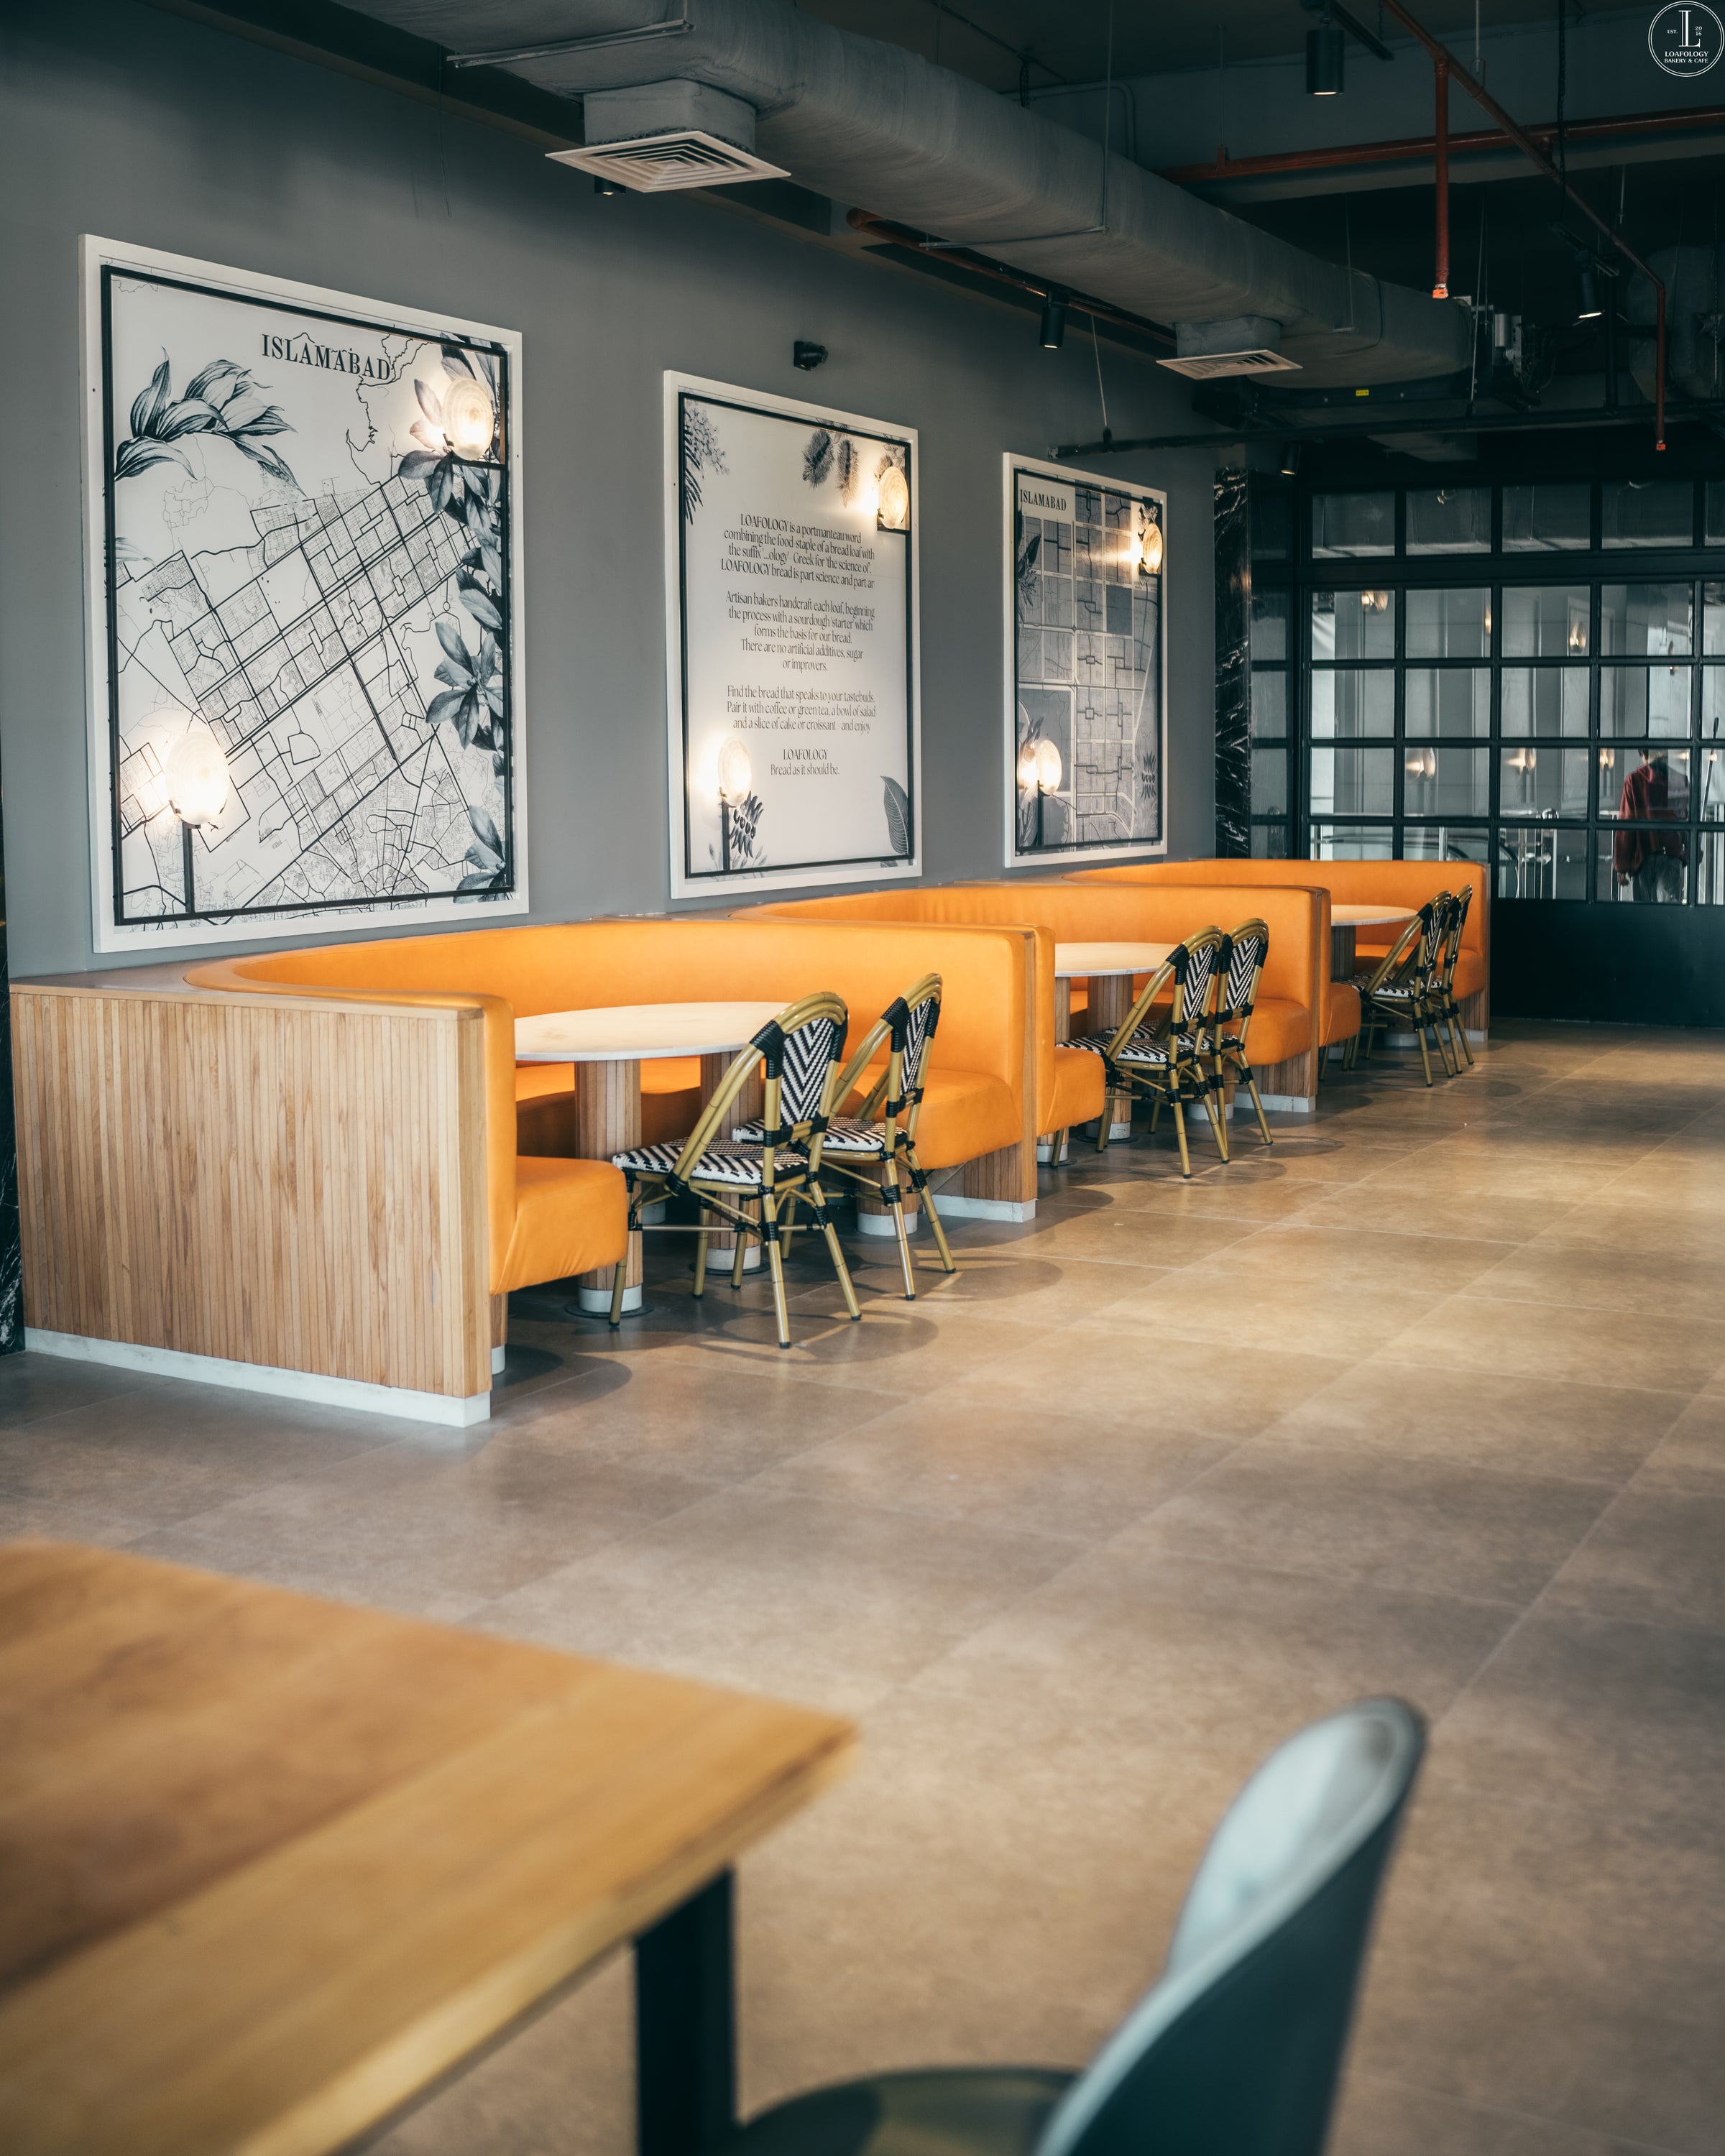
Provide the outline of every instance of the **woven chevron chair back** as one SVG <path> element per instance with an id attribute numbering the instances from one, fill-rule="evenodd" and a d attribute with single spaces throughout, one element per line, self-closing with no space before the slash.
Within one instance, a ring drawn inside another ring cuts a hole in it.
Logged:
<path id="1" fill-rule="evenodd" d="M 1440 984 L 1446 998 L 1451 994 L 1461 946 L 1462 937 L 1473 894 L 1473 886 L 1468 882 L 1457 892 L 1450 895 L 1450 915 L 1443 950 L 1440 969 Z"/>
<path id="2" fill-rule="evenodd" d="M 1391 948 L 1361 985 L 1368 995 L 1391 985 L 1409 985 L 1420 962 L 1427 936 L 1428 917 L 1434 909 L 1429 903 L 1404 923 Z"/>
<path id="3" fill-rule="evenodd" d="M 1113 1059 L 1141 1031 L 1150 1029 L 1157 1024 L 1154 1008 L 1173 981 L 1173 997 L 1168 1031 L 1169 1043 L 1177 1044 L 1183 1034 L 1202 1035 L 1209 1030 L 1222 959 L 1223 933 L 1218 927 L 1205 928 L 1174 948 L 1162 968 L 1151 976 L 1109 1046 L 1108 1055 Z"/>
<path id="4" fill-rule="evenodd" d="M 851 1119 L 858 1122 L 884 1119 L 913 1140 L 923 1095 L 928 1055 L 938 1022 L 942 986 L 941 975 L 935 973 L 924 977 L 893 1003 L 858 1043 L 834 1088 L 834 1108 L 841 1106 L 860 1085 L 885 1045 L 889 1047 L 888 1061 Z"/>
<path id="5" fill-rule="evenodd" d="M 836 993 L 823 992 L 798 999 L 762 1029 L 726 1070 L 684 1146 L 672 1176 L 680 1185 L 716 1139 L 721 1142 L 737 1113 L 737 1100 L 759 1065 L 765 1068 L 763 1179 L 772 1182 L 773 1149 L 795 1142 L 808 1147 L 811 1174 L 818 1169 L 821 1142 L 830 1111 L 833 1084 L 848 1024 L 848 1007 Z"/>
<path id="6" fill-rule="evenodd" d="M 1257 985 L 1267 956 L 1268 931 L 1265 921 L 1254 919 L 1241 925 L 1224 937 L 1220 982 L 1214 1018 L 1214 1034 L 1244 1045 L 1253 1010 Z"/>

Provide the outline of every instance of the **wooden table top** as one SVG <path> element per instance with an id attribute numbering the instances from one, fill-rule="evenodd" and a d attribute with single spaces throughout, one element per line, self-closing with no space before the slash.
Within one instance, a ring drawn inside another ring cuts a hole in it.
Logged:
<path id="1" fill-rule="evenodd" d="M 1374 902 L 1332 903 L 1332 927 L 1356 927 L 1371 925 L 1404 922 L 1413 917 L 1414 909 L 1388 906 Z"/>
<path id="2" fill-rule="evenodd" d="M 388 2113 L 556 1986 L 674 1909 L 845 1768 L 855 1738 L 848 1722 L 811 1710 L 74 1544 L 28 1540 L 0 1547 L 0 2146 L 11 2156 L 191 2156 L 330 2151 Z"/>
<path id="3" fill-rule="evenodd" d="M 516 1061 L 584 1062 L 645 1060 L 738 1050 L 785 1007 L 781 1002 L 687 1002 L 601 1008 L 545 1014 L 516 1021 Z"/>
<path id="4" fill-rule="evenodd" d="M 1103 977 L 1153 972 L 1168 960 L 1176 946 L 1166 942 L 1060 942 L 1055 947 L 1055 978 Z"/>

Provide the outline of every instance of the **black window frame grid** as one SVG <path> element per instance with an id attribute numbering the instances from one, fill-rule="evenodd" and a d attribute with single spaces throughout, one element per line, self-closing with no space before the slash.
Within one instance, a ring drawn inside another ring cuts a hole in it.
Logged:
<path id="1" fill-rule="evenodd" d="M 1286 670 L 1291 814 L 1253 810 L 1254 852 L 1260 831 L 1284 836 L 1290 853 L 1310 855 L 1317 843 L 1346 841 L 1348 832 L 1389 833 L 1393 858 L 1407 858 L 1408 834 L 1450 832 L 1487 867 L 1496 901 L 1519 902 L 1507 888 L 1504 834 L 1553 832 L 1580 845 L 1583 894 L 1522 893 L 1548 904 L 1618 903 L 1616 886 L 1600 889 L 1599 854 L 1623 830 L 1681 831 L 1686 844 L 1681 902 L 1688 906 L 1725 905 L 1725 812 L 1704 819 L 1707 748 L 1725 755 L 1725 649 L 1706 650 L 1707 593 L 1711 583 L 1725 620 L 1725 546 L 1707 543 L 1707 477 L 1689 478 L 1693 515 L 1689 547 L 1603 546 L 1605 490 L 1625 482 L 1594 476 L 1589 485 L 1589 546 L 1502 551 L 1504 490 L 1556 483 L 1543 477 L 1457 475 L 1456 487 L 1491 487 L 1491 550 L 1409 555 L 1407 497 L 1445 484 L 1436 476 L 1389 482 L 1376 478 L 1297 488 L 1291 557 L 1253 560 L 1254 594 L 1285 592 L 1290 623 L 1286 660 L 1252 662 L 1253 672 Z M 1602 593 L 1609 585 L 1688 584 L 1692 610 L 1687 654 L 1603 654 Z M 1643 742 L 1691 757 L 1688 815 L 1640 826 L 1605 812 L 1626 768 L 1620 757 L 1609 788 L 1601 788 L 1601 749 L 1634 753 Z M 1684 737 L 1602 732 L 1604 675 L 1662 663 L 1688 667 L 1689 726 Z M 1502 799 L 1503 754 L 1517 747 L 1587 750 L 1588 787 L 1586 816 L 1506 816 Z M 1588 684 L 1586 735 L 1503 734 L 1502 703 L 1505 669 L 1544 665 L 1585 672 Z M 1491 626 L 1487 654 L 1448 659 L 1408 654 L 1407 593 L 1414 589 L 1487 589 Z M 1504 593 L 1517 588 L 1586 588 L 1589 645 L 1584 659 L 1506 651 Z M 1394 621 L 1393 656 L 1379 660 L 1313 661 L 1312 594 L 1387 589 Z M 1489 730 L 1482 736 L 1407 735 L 1407 678 L 1412 670 L 1465 670 L 1482 667 L 1490 669 Z M 1314 675 L 1336 666 L 1394 671 L 1392 733 L 1314 740 L 1312 726 Z M 1320 495 L 1392 491 L 1395 497 L 1395 552 L 1353 557 L 1312 553 L 1313 501 Z M 1408 755 L 1414 747 L 1466 748 L 1486 758 L 1486 808 L 1445 817 L 1407 809 Z M 1315 812 L 1312 805 L 1312 751 L 1333 747 L 1386 748 L 1391 752 L 1391 808 L 1386 812 Z M 1702 733 L 1709 677 L 1718 682 L 1717 734 Z M 1253 752 L 1275 747 L 1253 729 Z"/>

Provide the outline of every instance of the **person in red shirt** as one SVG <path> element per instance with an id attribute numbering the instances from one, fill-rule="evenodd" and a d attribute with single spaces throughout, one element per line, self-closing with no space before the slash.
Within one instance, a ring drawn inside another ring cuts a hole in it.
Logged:
<path id="1" fill-rule="evenodd" d="M 1618 886 L 1630 887 L 1637 901 L 1681 902 L 1687 855 L 1686 834 L 1681 830 L 1620 828 L 1614 843 L 1614 868 Z M 1686 816 L 1686 799 L 1672 802 L 1669 762 L 1664 754 L 1643 747 L 1639 765 L 1625 775 L 1618 814 L 1625 825 L 1671 822 Z"/>

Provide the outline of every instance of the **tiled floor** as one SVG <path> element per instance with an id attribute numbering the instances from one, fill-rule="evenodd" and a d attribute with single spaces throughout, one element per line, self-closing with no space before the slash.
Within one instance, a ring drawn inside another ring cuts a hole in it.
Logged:
<path id="1" fill-rule="evenodd" d="M 1303 1720 L 1364 1692 L 1402 1692 L 1431 1717 L 1431 1754 L 1384 1907 L 1335 2147 L 1340 2156 L 1717 2156 L 1725 2133 L 1725 1037 L 1507 1024 L 1472 1073 L 1431 1093 L 1389 1070 L 1335 1089 L 1315 1122 L 1286 1117 L 1268 1158 L 1240 1130 L 1235 1164 L 1178 1182 L 1165 1142 L 1080 1155 L 1026 1228 L 957 1227 L 963 1273 L 905 1305 L 878 1245 L 856 1245 L 865 1321 L 847 1326 L 820 1255 L 798 1258 L 794 1353 L 776 1352 L 762 1288 L 690 1301 L 681 1244 L 658 1244 L 652 1312 L 621 1334 L 562 1317 L 556 1291 L 517 1298 L 508 1379 L 490 1426 L 459 1436 L 23 1357 L 0 1366 L 0 1528 L 67 1533 L 829 1704 L 863 1719 L 860 1770 L 744 1866 L 741 1932 L 747 2105 L 845 2071 L 936 2059 L 1082 2060 L 1154 1972 L 1185 1881 L 1221 1808 L 1259 1757 Z M 614 1964 L 390 2133 L 390 2156 L 627 2156 L 629 2098 L 627 1981 Z"/>

